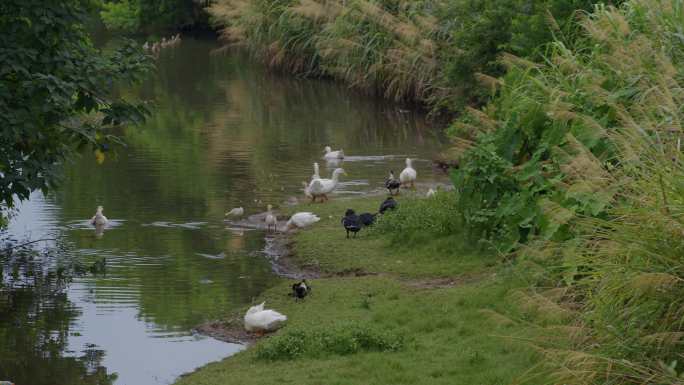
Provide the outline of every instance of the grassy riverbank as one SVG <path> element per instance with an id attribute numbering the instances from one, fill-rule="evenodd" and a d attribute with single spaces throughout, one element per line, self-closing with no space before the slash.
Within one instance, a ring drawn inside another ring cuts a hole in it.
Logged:
<path id="1" fill-rule="evenodd" d="M 619 8 L 601 5 L 569 25 L 570 33 L 547 17 L 555 36 L 553 43 L 538 47 L 545 50 L 543 61 L 531 55 L 501 55 L 497 63 L 508 67 L 504 77 L 475 76 L 490 83 L 496 95 L 482 110 L 469 109 L 450 127 L 458 167 L 452 174 L 456 192 L 440 205 L 407 204 L 374 235 L 345 247 L 336 221 L 344 206 L 324 205 L 319 210 L 334 210 L 334 218 L 296 237 L 295 260 L 330 273 L 347 269 L 380 273 L 372 277 L 319 280 L 325 294 L 330 289 L 348 302 L 328 301 L 332 319 L 339 313 L 362 317 L 364 311 L 377 311 L 362 319 L 390 334 L 365 331 L 375 342 L 362 348 L 393 350 L 380 354 L 386 372 L 373 382 L 398 383 L 397 372 L 406 383 L 435 382 L 426 362 L 441 359 L 450 383 L 507 383 L 531 367 L 538 376 L 549 375 L 553 384 L 683 384 L 684 252 L 684 195 L 682 149 L 684 91 L 684 46 L 680 31 L 684 13 L 682 0 L 629 0 Z M 383 52 L 363 39 L 369 29 L 349 28 L 342 21 L 293 24 L 271 22 L 270 17 L 290 22 L 287 4 L 271 1 L 258 4 L 277 4 L 261 18 L 244 18 L 255 23 L 234 24 L 249 47 L 269 47 L 261 54 L 284 60 L 323 48 L 332 39 L 343 44 L 339 51 Z M 401 42 L 417 12 L 415 8 L 392 8 L 390 3 L 357 1 L 341 13 L 347 23 L 376 27 L 369 42 L 378 43 L 378 36 L 396 36 L 383 41 Z M 307 350 L 294 364 L 322 366 L 339 382 L 377 372 L 363 365 L 376 353 L 366 352 L 340 358 Z M 372 74 L 352 84 L 369 82 L 381 89 L 390 89 L 380 81 L 394 78 L 380 69 L 403 67 L 378 64 L 364 55 L 366 67 L 340 61 L 327 65 L 344 70 L 344 75 Z M 280 357 L 278 350 L 287 348 L 293 338 L 261 341 L 255 349 L 227 365 L 249 362 L 260 370 L 268 363 L 251 357 Z M 321 314 L 281 305 L 293 314 L 291 328 L 306 328 L 302 316 L 322 330 L 330 325 Z M 504 335 L 535 344 L 541 365 L 532 368 L 537 358 L 520 343 L 512 345 L 525 352 L 509 356 Z M 499 247 L 498 258 L 469 252 L 458 246 L 471 243 Z M 287 46 L 278 45 L 278 31 L 302 31 Z M 311 41 L 310 26 L 322 26 L 323 39 L 312 45 L 295 43 Z M 452 58 L 462 58 L 459 52 L 440 51 L 446 71 Z M 478 20 L 498 20 L 484 9 L 477 9 Z M 424 284 L 447 276 L 455 285 Z M 444 47 L 459 45 L 458 34 L 451 34 Z M 292 379 L 316 384 L 318 379 L 293 375 Z M 335 287 L 336 280 L 350 284 L 351 292 Z M 467 32 L 478 38 L 476 25 L 464 24 Z M 432 72 L 405 68 L 398 73 L 423 74 Z M 252 14 L 260 10 L 251 5 L 239 10 Z M 485 40 L 467 48 L 487 49 Z M 304 333 L 304 341 L 320 341 Z M 337 40 L 339 31 L 353 31 Z M 263 23 L 279 26 L 264 31 Z M 482 307 L 494 317 L 481 316 Z M 420 60 L 401 62 L 419 66 Z M 323 69 L 328 58 L 320 54 Z M 473 350 L 475 358 L 463 361 Z M 445 2 L 457 6 L 468 2 Z M 537 376 L 530 383 L 544 382 Z M 305 12 L 297 6 L 293 14 Z M 411 80 L 404 84 L 426 84 Z"/>
<path id="2" fill-rule="evenodd" d="M 454 241 L 446 239 L 392 241 L 385 235 L 364 231 L 356 240 L 347 240 L 338 219 L 348 206 L 360 211 L 376 209 L 382 197 L 368 197 L 306 206 L 298 206 L 296 210 L 312 210 L 323 218 L 317 225 L 294 236 L 292 260 L 327 277 L 312 280 L 313 294 L 298 304 L 289 296 L 291 281 L 287 279 L 258 298 L 289 317 L 287 326 L 268 338 L 261 339 L 251 348 L 221 362 L 211 364 L 179 380 L 176 384 L 263 384 L 286 383 L 311 384 L 506 384 L 525 376 L 526 370 L 538 360 L 538 355 L 519 339 L 529 337 L 532 331 L 500 314 L 521 315 L 513 304 L 516 290 L 524 284 L 504 265 L 495 263 L 493 257 L 455 247 Z"/>

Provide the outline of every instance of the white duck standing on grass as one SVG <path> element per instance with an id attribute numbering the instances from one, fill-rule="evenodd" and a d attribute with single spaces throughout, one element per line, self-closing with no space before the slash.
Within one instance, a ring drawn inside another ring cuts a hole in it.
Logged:
<path id="1" fill-rule="evenodd" d="M 298 212 L 290 217 L 290 218 L 286 224 L 286 229 L 288 230 L 296 228 L 304 228 L 309 226 L 319 221 L 321 219 L 314 214 L 310 212 Z"/>
<path id="2" fill-rule="evenodd" d="M 333 152 L 330 146 L 326 146 L 324 149 L 325 154 L 323 158 L 327 160 L 343 159 L 344 157 L 344 153 L 342 149 Z"/>
<path id="3" fill-rule="evenodd" d="M 274 310 L 264 309 L 265 302 L 258 305 L 250 307 L 244 317 L 244 326 L 247 331 L 261 334 L 274 331 L 281 327 L 287 320 L 288 317 Z"/>
<path id="4" fill-rule="evenodd" d="M 273 215 L 272 210 L 272 205 L 269 204 L 267 207 L 267 213 L 264 220 L 267 226 L 267 230 L 270 231 L 272 226 L 274 231 L 277 231 L 277 219 L 275 215 Z"/>
<path id="5" fill-rule="evenodd" d="M 417 172 L 412 166 L 412 161 L 410 158 L 406 158 L 406 167 L 400 174 L 399 178 L 402 186 L 410 185 L 412 188 L 415 187 L 415 183 L 417 176 Z"/>
<path id="6" fill-rule="evenodd" d="M 320 179 L 319 166 L 320 165 L 316 162 L 314 162 L 313 165 L 314 170 L 314 174 L 313 174 L 311 179 L 313 180 L 316 179 Z"/>
<path id="7" fill-rule="evenodd" d="M 227 212 L 225 214 L 226 217 L 233 217 L 238 218 L 244 215 L 244 211 L 243 207 L 236 207 L 238 208 L 234 208 Z"/>
<path id="8" fill-rule="evenodd" d="M 318 197 L 323 198 L 326 202 L 328 199 L 327 194 L 331 193 L 337 186 L 339 182 L 339 176 L 346 173 L 342 168 L 338 168 L 333 171 L 331 179 L 315 179 L 311 181 L 308 187 L 313 200 L 311 201 L 315 202 Z"/>
<path id="9" fill-rule="evenodd" d="M 91 219 L 90 223 L 95 226 L 101 228 L 107 225 L 108 221 L 108 219 L 103 214 L 103 206 L 98 206 L 95 214 Z"/>
<path id="10" fill-rule="evenodd" d="M 313 196 L 309 188 L 309 183 L 308 183 L 305 181 L 302 182 L 303 186 L 303 189 L 305 197 L 309 199 L 313 199 Z"/>

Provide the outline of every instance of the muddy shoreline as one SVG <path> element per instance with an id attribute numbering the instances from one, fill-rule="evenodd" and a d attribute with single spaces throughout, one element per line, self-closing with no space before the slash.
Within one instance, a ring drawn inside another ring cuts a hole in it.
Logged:
<path id="1" fill-rule="evenodd" d="M 321 272 L 317 268 L 300 266 L 293 261 L 291 247 L 293 242 L 291 236 L 294 232 L 285 231 L 285 221 L 278 217 L 277 233 L 266 235 L 264 248 L 261 253 L 270 261 L 272 271 L 279 277 L 296 280 L 321 278 Z M 248 347 L 261 338 L 268 335 L 259 336 L 245 331 L 243 323 L 242 314 L 235 313 L 232 317 L 222 320 L 214 320 L 203 323 L 192 329 L 196 333 L 214 338 L 225 342 L 239 344 Z M 263 218 L 267 213 L 260 213 L 249 217 L 245 220 L 230 223 L 236 226 L 253 229 L 263 229 Z"/>
<path id="2" fill-rule="evenodd" d="M 278 277 L 295 280 L 350 276 L 355 277 L 371 275 L 381 275 L 378 273 L 354 269 L 350 269 L 333 273 L 323 272 L 316 266 L 304 266 L 294 261 L 292 247 L 295 241 L 291 238 L 299 230 L 291 231 L 286 230 L 287 217 L 278 214 L 277 232 L 271 234 L 267 234 L 265 238 L 265 245 L 262 251 L 263 256 L 269 260 L 273 273 Z M 235 313 L 228 319 L 208 321 L 199 325 L 193 329 L 194 332 L 226 342 L 240 344 L 248 347 L 261 338 L 269 336 L 267 334 L 259 336 L 244 330 L 242 314 Z M 250 215 L 247 218 L 235 221 L 227 220 L 226 223 L 237 228 L 260 230 L 267 230 L 264 221 L 267 212 Z M 448 287 L 461 283 L 456 280 L 448 278 L 436 280 L 405 282 L 409 287 L 418 288 L 438 288 Z M 427 188 L 441 188 L 448 190 L 450 186 L 439 184 L 427 186 L 422 186 L 421 190 L 427 191 Z M 369 196 L 379 196 L 384 195 L 384 190 L 379 189 L 370 193 Z M 287 201 L 284 206 L 295 206 L 299 203 Z"/>

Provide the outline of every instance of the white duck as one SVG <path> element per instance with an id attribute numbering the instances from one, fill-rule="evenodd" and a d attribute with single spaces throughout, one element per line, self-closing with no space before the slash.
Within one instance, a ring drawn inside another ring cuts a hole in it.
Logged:
<path id="1" fill-rule="evenodd" d="M 103 227 L 108 224 L 108 219 L 103 214 L 103 206 L 98 206 L 96 210 L 96 214 L 91 218 L 91 224 L 97 227 Z"/>
<path id="2" fill-rule="evenodd" d="M 406 167 L 400 174 L 399 178 L 402 186 L 409 185 L 414 188 L 414 184 L 417 177 L 417 172 L 412 166 L 412 161 L 409 157 L 406 160 Z"/>
<path id="3" fill-rule="evenodd" d="M 303 188 L 305 197 L 309 199 L 313 199 L 313 197 L 309 188 L 309 183 L 308 183 L 304 181 L 302 182 L 304 189 Z"/>
<path id="4" fill-rule="evenodd" d="M 426 196 L 427 197 L 429 198 L 435 196 L 436 192 L 434 189 L 431 188 L 427 191 Z"/>
<path id="5" fill-rule="evenodd" d="M 323 198 L 328 201 L 327 194 L 333 191 L 336 187 L 339 181 L 339 175 L 346 173 L 342 168 L 338 168 L 333 171 L 331 179 L 315 179 L 311 181 L 308 187 L 313 201 L 319 196 Z"/>
<path id="6" fill-rule="evenodd" d="M 291 217 L 286 224 L 286 229 L 303 228 L 311 225 L 319 221 L 321 219 L 314 214 L 310 212 L 298 212 L 291 216 Z"/>
<path id="7" fill-rule="evenodd" d="M 344 153 L 342 149 L 333 152 L 330 146 L 326 146 L 324 149 L 325 154 L 323 158 L 327 160 L 330 159 L 343 159 L 344 157 Z"/>
<path id="8" fill-rule="evenodd" d="M 277 220 L 276 216 L 272 214 L 272 206 L 270 203 L 267 207 L 267 212 L 266 216 L 264 220 L 267 226 L 267 229 L 270 231 L 272 225 L 275 232 L 277 229 Z"/>
<path id="9" fill-rule="evenodd" d="M 276 311 L 268 309 L 264 310 L 265 301 L 260 304 L 249 308 L 244 317 L 244 326 L 247 331 L 261 333 L 274 331 L 281 327 L 287 319 L 288 317 Z"/>
<path id="10" fill-rule="evenodd" d="M 236 217 L 236 218 L 240 217 L 244 215 L 244 211 L 243 207 L 238 207 L 232 209 L 226 213 L 225 214 L 226 217 L 230 216 L 231 217 Z"/>
<path id="11" fill-rule="evenodd" d="M 313 180 L 316 179 L 320 179 L 319 166 L 320 165 L 316 162 L 314 162 L 313 165 L 314 170 L 314 174 L 313 174 L 311 179 Z"/>

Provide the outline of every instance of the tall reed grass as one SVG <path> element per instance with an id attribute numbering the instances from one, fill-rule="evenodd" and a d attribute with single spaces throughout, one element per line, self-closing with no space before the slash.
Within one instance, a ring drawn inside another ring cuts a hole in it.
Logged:
<path id="1" fill-rule="evenodd" d="M 500 96 L 482 111 L 473 111 L 453 129 L 465 138 L 463 167 L 456 177 L 461 209 L 469 223 L 487 230 L 490 237 L 513 234 L 519 264 L 533 284 L 531 290 L 510 295 L 524 310 L 556 316 L 539 318 L 540 338 L 533 343 L 547 357 L 542 368 L 553 384 L 684 384 L 684 166 L 681 159 L 684 110 L 684 81 L 681 61 L 684 45 L 680 31 L 684 21 L 684 2 L 680 0 L 631 0 L 619 8 L 600 6 L 579 21 L 584 35 L 572 44 L 556 40 L 543 63 L 537 64 L 511 57 L 501 58 L 511 71 L 500 83 Z M 543 274 L 528 273 L 543 270 Z"/>
<path id="2" fill-rule="evenodd" d="M 254 55 L 272 67 L 307 76 L 328 76 L 344 81 L 353 87 L 378 93 L 393 100 L 417 101 L 437 110 L 457 111 L 469 103 L 476 103 L 489 95 L 486 91 L 475 91 L 477 77 L 499 76 L 505 68 L 496 63 L 496 57 L 504 47 L 522 56 L 534 54 L 538 46 L 552 39 L 552 30 L 548 26 L 547 15 L 553 13 L 560 22 L 553 27 L 559 31 L 576 9 L 589 9 L 593 1 L 583 0 L 542 0 L 531 5 L 528 0 L 498 0 L 483 2 L 463 0 L 218 0 L 209 9 L 215 24 L 222 27 L 222 39 L 230 46 L 239 45 L 247 47 Z"/>

